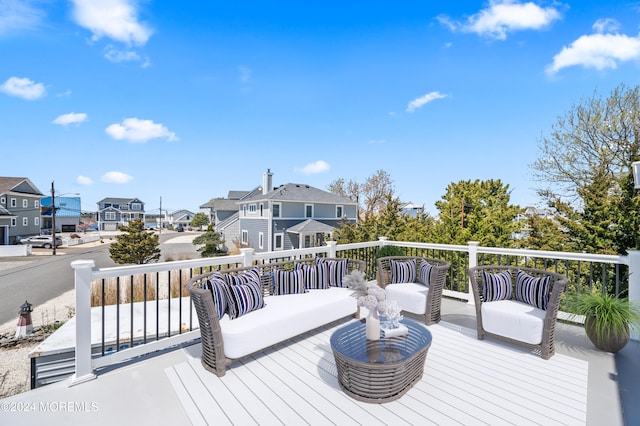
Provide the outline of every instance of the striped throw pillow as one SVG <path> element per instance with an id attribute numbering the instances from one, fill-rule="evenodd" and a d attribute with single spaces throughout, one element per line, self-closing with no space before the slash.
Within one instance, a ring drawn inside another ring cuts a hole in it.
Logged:
<path id="1" fill-rule="evenodd" d="M 516 279 L 516 292 L 515 296 L 516 300 L 526 303 L 540 309 L 545 310 L 547 309 L 552 276 L 538 277 L 534 277 L 528 274 L 523 271 L 519 270 Z"/>
<path id="2" fill-rule="evenodd" d="M 264 298 L 261 285 L 253 281 L 250 281 L 245 284 L 229 285 L 225 286 L 228 303 L 228 313 L 231 320 L 235 319 L 252 311 L 260 309 L 265 306 Z"/>
<path id="3" fill-rule="evenodd" d="M 425 259 L 421 259 L 418 274 L 417 282 L 428 286 L 430 285 L 431 275 L 435 270 L 434 265 L 428 263 Z"/>
<path id="4" fill-rule="evenodd" d="M 261 282 L 259 269 L 257 266 L 238 275 L 229 274 L 225 274 L 224 277 L 228 285 L 233 285 L 246 284 L 252 282 L 260 284 Z"/>
<path id="5" fill-rule="evenodd" d="M 483 301 L 486 302 L 511 299 L 512 289 L 511 274 L 509 270 L 498 273 L 489 273 L 483 270 L 482 272 L 483 292 Z"/>
<path id="6" fill-rule="evenodd" d="M 304 277 L 304 282 L 307 289 L 325 289 L 329 288 L 328 281 L 328 270 L 327 265 L 323 264 L 310 265 L 295 263 L 294 264 L 295 269 L 302 270 Z"/>
<path id="7" fill-rule="evenodd" d="M 337 287 L 344 287 L 343 282 L 343 277 L 348 274 L 348 259 L 340 260 L 327 260 L 322 258 L 318 258 L 316 264 L 323 265 L 327 268 L 326 273 L 328 286 Z"/>
<path id="8" fill-rule="evenodd" d="M 303 269 L 296 269 L 291 271 L 275 271 L 273 277 L 273 283 L 272 294 L 279 295 L 303 293 L 307 292 L 305 285 L 304 274 Z"/>
<path id="9" fill-rule="evenodd" d="M 213 274 L 203 287 L 208 288 L 212 292 L 213 300 L 216 306 L 216 310 L 218 315 L 218 318 L 221 319 L 227 311 L 228 307 L 227 301 L 226 290 L 225 288 L 227 284 L 220 274 Z"/>
<path id="10" fill-rule="evenodd" d="M 391 283 L 411 283 L 415 282 L 416 278 L 416 260 L 412 259 L 408 261 L 396 261 L 392 259 L 390 263 Z"/>

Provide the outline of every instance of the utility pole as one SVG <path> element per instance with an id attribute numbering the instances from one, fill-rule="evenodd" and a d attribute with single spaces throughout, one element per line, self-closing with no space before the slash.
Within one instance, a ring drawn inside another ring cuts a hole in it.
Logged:
<path id="1" fill-rule="evenodd" d="M 52 249 L 53 251 L 52 253 L 55 257 L 56 253 L 56 236 L 55 213 L 56 209 L 55 208 L 55 194 L 54 181 L 52 181 L 51 187 L 51 191 L 52 197 L 51 195 L 52 221 L 52 245 L 53 243 Z"/>
<path id="2" fill-rule="evenodd" d="M 163 232 L 162 231 L 162 198 L 160 195 L 160 218 L 159 222 L 160 226 L 159 233 Z"/>

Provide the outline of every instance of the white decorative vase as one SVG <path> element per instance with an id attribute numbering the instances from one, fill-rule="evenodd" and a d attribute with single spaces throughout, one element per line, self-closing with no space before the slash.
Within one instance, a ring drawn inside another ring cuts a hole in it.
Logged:
<path id="1" fill-rule="evenodd" d="M 380 340 L 380 321 L 376 310 L 370 310 L 368 315 L 366 319 L 366 336 L 367 340 Z"/>

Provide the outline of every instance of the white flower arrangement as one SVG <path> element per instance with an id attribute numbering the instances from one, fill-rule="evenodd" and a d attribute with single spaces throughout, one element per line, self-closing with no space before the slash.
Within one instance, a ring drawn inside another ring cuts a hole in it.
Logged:
<path id="1" fill-rule="evenodd" d="M 379 315 L 383 315 L 387 311 L 386 294 L 385 290 L 380 287 L 375 283 L 367 283 L 362 272 L 358 271 L 353 271 L 352 273 L 344 277 L 343 282 L 346 285 L 353 291 L 352 296 L 356 297 L 358 302 L 358 306 L 367 308 L 370 312 L 374 312 Z"/>
<path id="2" fill-rule="evenodd" d="M 398 304 L 396 300 L 390 300 L 386 302 L 386 316 L 392 328 L 398 328 L 402 319 L 403 319 L 403 315 L 401 315 L 401 309 Z"/>

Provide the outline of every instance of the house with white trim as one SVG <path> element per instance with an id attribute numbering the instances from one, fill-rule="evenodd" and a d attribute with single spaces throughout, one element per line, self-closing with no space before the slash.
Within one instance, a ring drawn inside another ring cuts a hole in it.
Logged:
<path id="1" fill-rule="evenodd" d="M 114 231 L 123 225 L 127 225 L 129 221 L 136 219 L 141 219 L 144 223 L 145 217 L 144 203 L 137 198 L 110 198 L 101 199 L 98 203 L 97 219 L 99 230 L 104 231 Z"/>
<path id="2" fill-rule="evenodd" d="M 41 215 L 40 211 L 41 201 L 44 195 L 28 178 L 18 177 L 0 177 L 0 245 L 16 244 L 17 239 L 40 234 L 41 224 Z"/>

